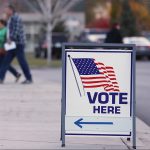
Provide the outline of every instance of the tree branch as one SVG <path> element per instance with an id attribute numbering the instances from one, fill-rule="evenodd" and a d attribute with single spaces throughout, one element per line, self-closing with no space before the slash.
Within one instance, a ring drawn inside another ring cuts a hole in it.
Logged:
<path id="1" fill-rule="evenodd" d="M 30 2 L 32 1 L 27 0 L 23 0 L 24 2 L 25 3 L 26 3 L 28 7 L 32 9 L 34 12 L 38 12 L 39 10 Z"/>
<path id="2" fill-rule="evenodd" d="M 56 2 L 53 10 L 53 14 L 54 14 L 59 10 L 61 6 L 62 0 L 56 0 Z"/>
<path id="3" fill-rule="evenodd" d="M 55 12 L 53 12 L 53 14 L 52 14 L 52 18 L 54 20 L 56 17 L 60 16 L 68 11 L 72 6 L 74 6 L 77 2 L 79 2 L 80 0 L 72 0 L 72 1 L 70 0 L 65 1 L 65 2 L 67 2 L 67 4 L 66 3 L 63 3 L 65 7 L 63 9 L 61 8 L 59 6 L 58 11 Z M 63 2 L 64 2 L 64 1 Z"/>
<path id="4" fill-rule="evenodd" d="M 43 14 L 45 14 L 43 15 L 47 17 L 48 16 L 47 12 L 47 8 L 46 5 L 45 5 L 43 0 L 37 0 L 38 3 L 42 11 Z"/>
<path id="5" fill-rule="evenodd" d="M 60 16 L 56 18 L 55 19 L 52 23 L 52 30 L 53 30 L 57 23 L 62 20 L 62 17 Z"/>

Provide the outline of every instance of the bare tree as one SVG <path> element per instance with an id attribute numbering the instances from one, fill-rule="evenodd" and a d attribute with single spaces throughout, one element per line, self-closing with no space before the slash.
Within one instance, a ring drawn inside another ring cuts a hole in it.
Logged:
<path id="1" fill-rule="evenodd" d="M 55 27 L 57 23 L 63 19 L 63 14 L 64 14 L 73 6 L 78 2 L 81 0 L 22 0 L 27 6 L 35 12 L 42 13 L 43 19 L 47 25 L 47 41 L 48 51 L 47 62 L 50 63 L 51 59 L 51 53 L 52 35 L 52 29 Z M 12 3 L 17 1 L 15 0 L 0 0 L 0 4 L 2 3 L 3 5 L 0 5 L 0 10 L 7 4 L 10 2 Z M 37 5 L 40 6 L 37 9 L 37 7 Z M 38 9 L 39 8 L 40 8 L 40 10 Z"/>
<path id="2" fill-rule="evenodd" d="M 68 10 L 78 2 L 81 0 L 32 0 L 33 1 L 37 1 L 38 5 L 40 6 L 41 12 L 47 25 L 47 39 L 48 53 L 47 62 L 50 63 L 51 59 L 51 52 L 52 36 L 52 30 L 59 21 L 62 20 L 62 14 L 66 13 Z M 30 2 L 32 1 L 30 0 L 25 0 L 28 5 L 30 5 L 31 8 L 32 6 L 34 10 L 36 9 L 34 5 Z M 39 10 L 36 11 L 39 12 Z"/>

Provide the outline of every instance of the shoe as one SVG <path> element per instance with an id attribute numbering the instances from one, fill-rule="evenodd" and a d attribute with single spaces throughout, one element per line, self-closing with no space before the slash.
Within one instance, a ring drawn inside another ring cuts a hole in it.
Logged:
<path id="1" fill-rule="evenodd" d="M 18 75 L 16 77 L 16 81 L 15 82 L 17 83 L 21 77 L 21 74 L 19 72 Z"/>
<path id="2" fill-rule="evenodd" d="M 0 79 L 0 84 L 3 84 L 4 81 Z"/>
<path id="3" fill-rule="evenodd" d="M 34 82 L 31 80 L 26 80 L 21 83 L 23 84 L 32 84 Z"/>

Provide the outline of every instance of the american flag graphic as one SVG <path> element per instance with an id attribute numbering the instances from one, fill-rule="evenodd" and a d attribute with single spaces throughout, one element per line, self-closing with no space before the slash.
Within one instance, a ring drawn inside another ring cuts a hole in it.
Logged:
<path id="1" fill-rule="evenodd" d="M 114 68 L 110 66 L 106 66 L 102 63 L 101 62 L 97 62 L 95 59 L 91 58 L 72 58 L 73 61 L 79 73 L 83 86 L 85 89 L 90 88 L 100 88 L 100 87 L 104 89 L 105 91 L 110 92 L 119 92 L 119 86 L 116 77 L 115 73 Z"/>

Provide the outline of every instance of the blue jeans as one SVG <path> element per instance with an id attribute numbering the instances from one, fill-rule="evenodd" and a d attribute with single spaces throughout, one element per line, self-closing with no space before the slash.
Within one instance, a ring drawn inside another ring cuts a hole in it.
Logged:
<path id="1" fill-rule="evenodd" d="M 17 59 L 22 70 L 25 76 L 26 80 L 30 80 L 31 82 L 32 78 L 28 64 L 26 60 L 25 54 L 24 51 L 25 46 L 21 44 L 18 44 L 16 49 L 14 50 L 8 51 L 3 62 L 3 64 L 0 70 L 0 79 L 3 80 L 4 80 L 5 76 L 6 73 L 9 68 L 10 65 L 14 58 L 17 57 Z"/>
<path id="2" fill-rule="evenodd" d="M 16 78 L 17 77 L 19 73 L 18 73 L 14 67 L 10 66 L 9 66 L 8 70 L 11 74 L 12 72 L 12 76 L 13 74 Z M 3 62 L 5 58 L 5 56 L 0 56 L 0 68 L 1 68 L 3 64 L 4 66 Z"/>

